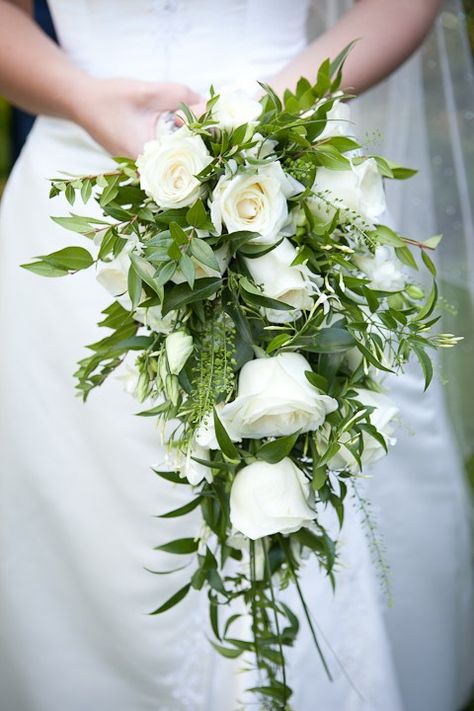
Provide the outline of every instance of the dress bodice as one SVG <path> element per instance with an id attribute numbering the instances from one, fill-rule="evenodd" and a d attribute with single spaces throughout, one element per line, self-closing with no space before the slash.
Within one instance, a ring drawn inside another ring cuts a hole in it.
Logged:
<path id="1" fill-rule="evenodd" d="M 270 77 L 306 45 L 306 23 L 309 0 L 133 0 L 49 0 L 60 43 L 73 62 L 96 76 L 123 76 L 158 81 L 175 81 L 185 83 L 195 90 L 204 92 L 212 82 L 216 87 L 229 83 L 242 83 Z"/>

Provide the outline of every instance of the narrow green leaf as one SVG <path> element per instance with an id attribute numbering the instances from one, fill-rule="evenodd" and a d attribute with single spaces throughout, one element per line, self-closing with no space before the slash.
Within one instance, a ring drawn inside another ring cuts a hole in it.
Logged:
<path id="1" fill-rule="evenodd" d="M 313 386 L 322 391 L 327 393 L 329 385 L 328 384 L 328 380 L 323 376 L 312 371 L 305 371 L 305 375 L 308 380 Z"/>
<path id="2" fill-rule="evenodd" d="M 56 267 L 46 262 L 39 261 L 26 264 L 22 264 L 21 267 L 25 269 L 41 276 L 50 277 L 60 277 L 65 276 L 69 274 L 68 270 Z"/>
<path id="3" fill-rule="evenodd" d="M 271 464 L 277 463 L 290 454 L 299 436 L 299 432 L 290 435 L 281 437 L 273 441 L 265 443 L 257 451 L 257 457 Z"/>
<path id="4" fill-rule="evenodd" d="M 187 554 L 191 554 L 197 551 L 198 547 L 198 541 L 193 538 L 180 538 L 182 539 L 177 539 L 163 545 L 155 547 L 154 550 L 160 550 L 168 553 L 175 554 L 183 555 Z"/>
<path id="5" fill-rule="evenodd" d="M 128 274 L 128 292 L 132 303 L 132 307 L 136 308 L 140 302 L 142 293 L 142 281 L 140 277 L 132 264 L 129 269 Z"/>
<path id="6" fill-rule="evenodd" d="M 153 615 L 160 614 L 168 610 L 180 602 L 188 593 L 191 586 L 189 582 L 168 599 L 165 603 L 155 610 L 148 614 Z"/>
<path id="7" fill-rule="evenodd" d="M 190 245 L 192 255 L 201 263 L 218 272 L 220 271 L 219 263 L 211 246 L 204 240 L 195 237 L 191 240 Z"/>
<path id="8" fill-rule="evenodd" d="M 230 438 L 225 428 L 221 422 L 215 409 L 214 410 L 214 423 L 216 438 L 222 453 L 232 461 L 240 461 L 240 455 L 238 450 Z"/>
<path id="9" fill-rule="evenodd" d="M 92 193 L 92 183 L 90 179 L 87 178 L 83 180 L 81 190 L 81 198 L 84 203 L 87 203 Z"/>
<path id="10" fill-rule="evenodd" d="M 186 478 L 179 476 L 181 475 L 177 472 L 168 471 L 164 471 L 152 469 L 153 472 L 165 480 L 175 484 L 189 484 Z"/>
<path id="11" fill-rule="evenodd" d="M 194 288 L 195 278 L 195 268 L 194 264 L 192 260 L 186 253 L 182 253 L 181 257 L 179 261 L 179 267 L 189 286 L 192 290 Z"/>
<path id="12" fill-rule="evenodd" d="M 178 284 L 166 289 L 165 290 L 164 298 L 162 308 L 163 317 L 171 311 L 176 310 L 189 303 L 196 301 L 202 301 L 210 297 L 218 290 L 222 283 L 222 280 L 218 278 L 204 278 L 196 280 L 193 289 L 186 283 Z"/>
<path id="13" fill-rule="evenodd" d="M 186 504 L 178 508 L 164 514 L 158 516 L 158 518 L 174 518 L 182 516 L 192 511 L 200 505 L 202 497 L 198 496 Z"/>
<path id="14" fill-rule="evenodd" d="M 433 376 L 433 366 L 431 360 L 424 350 L 415 346 L 414 345 L 413 350 L 419 362 L 422 369 L 425 380 L 424 390 L 426 391 L 430 384 L 432 380 Z"/>

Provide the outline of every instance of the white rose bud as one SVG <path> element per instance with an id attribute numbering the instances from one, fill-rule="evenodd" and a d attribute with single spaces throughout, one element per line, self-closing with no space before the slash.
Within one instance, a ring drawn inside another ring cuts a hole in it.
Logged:
<path id="1" fill-rule="evenodd" d="M 308 524 L 315 518 L 315 512 L 310 505 L 311 493 L 309 482 L 291 459 L 285 458 L 276 464 L 271 464 L 261 461 L 257 461 L 239 470 L 232 485 L 230 496 L 230 519 L 233 526 L 249 538 L 254 540 L 278 532 L 288 534 L 296 531 Z"/>
<path id="2" fill-rule="evenodd" d="M 175 321 L 173 313 L 169 313 L 164 316 L 162 314 L 161 306 L 157 305 L 146 308 L 138 307 L 133 314 L 134 319 L 147 326 L 154 331 L 158 333 L 167 334 L 173 330 Z"/>
<path id="3" fill-rule="evenodd" d="M 393 431 L 392 423 L 399 411 L 395 404 L 384 394 L 366 389 L 357 389 L 357 400 L 363 405 L 376 408 L 369 417 L 370 422 L 382 435 L 387 443 L 391 445 L 396 444 L 396 438 L 392 437 Z M 349 442 L 349 433 L 343 433 L 340 443 L 341 447 L 334 457 L 328 462 L 328 466 L 335 470 L 345 469 L 355 474 L 359 471 L 357 462 L 345 444 Z M 386 452 L 383 446 L 369 434 L 364 431 L 363 436 L 363 452 L 361 458 L 362 466 L 364 467 L 374 463 L 385 456 Z M 328 432 L 323 429 L 318 435 L 322 445 L 322 450 L 326 449 Z"/>
<path id="4" fill-rule="evenodd" d="M 170 334 L 166 337 L 165 346 L 169 370 L 170 374 L 178 375 L 181 371 L 190 355 L 193 351 L 193 337 L 181 330 Z"/>
<path id="5" fill-rule="evenodd" d="M 118 375 L 116 377 L 117 380 L 121 382 L 124 392 L 133 396 L 136 397 L 138 390 L 140 375 L 138 368 L 134 364 L 133 366 L 127 363 L 124 363 L 121 368 Z"/>
<path id="6" fill-rule="evenodd" d="M 279 162 L 275 161 L 256 170 L 247 170 L 232 176 L 222 176 L 213 191 L 211 205 L 211 218 L 216 230 L 220 235 L 224 224 L 229 233 L 244 230 L 257 232 L 261 235 L 253 243 L 270 243 L 275 242 L 279 233 L 288 219 L 287 199 L 301 191 L 303 187 L 290 176 L 285 174 Z"/>
<path id="7" fill-rule="evenodd" d="M 373 289 L 387 291 L 397 291 L 402 289 L 405 285 L 405 278 L 400 260 L 396 256 L 393 249 L 385 244 L 377 247 L 373 256 L 354 256 L 353 260 L 362 272 L 364 272 L 370 280 L 368 286 Z"/>
<path id="8" fill-rule="evenodd" d="M 213 118 L 223 127 L 227 129 L 231 129 L 247 123 L 255 123 L 262 112 L 262 105 L 250 96 L 243 89 L 224 89 L 219 92 L 219 96 L 212 110 Z"/>
<path id="9" fill-rule="evenodd" d="M 319 214 L 329 218 L 333 214 L 336 208 L 344 208 L 353 211 L 370 223 L 376 222 L 386 209 L 386 204 L 382 178 L 378 171 L 376 162 L 372 157 L 357 165 L 351 163 L 350 170 L 332 170 L 322 167 L 318 167 L 312 188 L 314 192 L 324 193 L 328 191 L 324 198 L 335 207 L 330 207 L 322 200 L 314 196 L 310 201 L 311 207 Z"/>
<path id="10" fill-rule="evenodd" d="M 222 422 L 233 434 L 243 438 L 257 438 L 288 435 L 297 431 L 304 432 L 318 429 L 323 423 L 327 414 L 337 409 L 337 401 L 319 391 L 309 383 L 304 372 L 311 369 L 309 363 L 300 353 L 283 353 L 270 358 L 263 358 L 247 362 L 240 371 L 237 399 L 223 406 L 222 415 Z"/>
<path id="11" fill-rule="evenodd" d="M 202 185 L 195 176 L 199 173 L 210 163 L 212 159 L 201 137 L 192 133 L 185 125 L 172 133 L 163 133 L 156 139 L 146 143 L 143 152 L 137 159 L 137 165 L 140 175 L 140 184 L 143 190 L 162 208 L 178 208 L 191 205 L 199 198 L 202 192 Z"/>
<path id="12" fill-rule="evenodd" d="M 279 245 L 269 252 L 259 257 L 245 260 L 246 265 L 256 284 L 261 285 L 264 295 L 282 301 L 294 307 L 295 311 L 287 311 L 264 308 L 268 320 L 274 323 L 283 323 L 299 317 L 303 309 L 310 310 L 314 304 L 312 296 L 315 290 L 315 286 L 311 279 L 311 273 L 305 265 L 301 264 L 290 266 L 297 255 L 297 251 L 288 239 L 284 239 Z"/>
<path id="13" fill-rule="evenodd" d="M 132 306 L 130 298 L 128 294 L 128 273 L 131 263 L 127 249 L 122 249 L 119 255 L 109 262 L 101 262 L 96 273 L 96 279 L 125 309 L 130 310 Z"/>

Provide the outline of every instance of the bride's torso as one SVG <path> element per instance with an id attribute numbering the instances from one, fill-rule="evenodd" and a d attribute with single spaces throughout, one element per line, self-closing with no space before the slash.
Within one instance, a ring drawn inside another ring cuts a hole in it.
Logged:
<path id="1" fill-rule="evenodd" d="M 50 0 L 50 6 L 60 43 L 73 62 L 91 74 L 102 77 L 120 76 L 157 81 L 171 81 L 182 82 L 199 92 L 205 92 L 211 83 L 217 86 L 229 83 L 244 83 L 270 77 L 306 45 L 309 0 L 133 0 Z"/>

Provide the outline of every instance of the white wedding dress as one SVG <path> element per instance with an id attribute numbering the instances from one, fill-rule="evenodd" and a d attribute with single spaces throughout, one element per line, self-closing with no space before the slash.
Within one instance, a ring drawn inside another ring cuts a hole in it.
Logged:
<path id="1" fill-rule="evenodd" d="M 133 417 L 136 405 L 113 377 L 83 405 L 75 395 L 72 373 L 85 345 L 97 339 L 96 317 L 109 300 L 89 272 L 61 280 L 45 280 L 20 269 L 18 265 L 78 240 L 50 221 L 49 214 L 65 214 L 69 207 L 59 199 L 48 200 L 48 179 L 62 171 L 91 174 L 109 167 L 110 159 L 85 132 L 70 122 L 41 116 L 37 121 L 3 195 L 0 230 L 0 709 L 8 711 L 235 711 L 246 687 L 252 683 L 250 675 L 239 673 L 240 663 L 223 659 L 210 648 L 206 595 L 192 592 L 183 602 L 158 618 L 146 615 L 187 582 L 191 569 L 160 577 L 147 571 L 175 568 L 181 562 L 151 549 L 172 538 L 199 533 L 198 516 L 161 522 L 152 516 L 177 507 L 188 498 L 184 487 L 173 487 L 152 474 L 149 467 L 162 459 L 159 436 L 149 420 Z M 285 594 L 301 618 L 301 636 L 290 656 L 290 682 L 294 689 L 294 711 L 457 711 L 472 677 L 463 665 L 469 654 L 472 600 L 468 522 L 461 474 L 444 417 L 439 388 L 421 400 L 421 378 L 411 373 L 396 393 L 405 422 L 417 435 L 400 437 L 400 446 L 382 466 L 374 486 L 374 508 L 387 541 L 387 559 L 392 568 L 394 606 L 387 610 L 357 509 L 349 505 L 342 535 L 336 593 L 315 566 L 308 565 L 302 582 L 335 682 L 328 682 L 313 648 L 295 597 Z M 269 77 L 306 46 L 308 0 L 52 0 L 51 7 L 62 46 L 73 62 L 95 75 L 182 82 L 203 93 L 208 87 Z"/>

